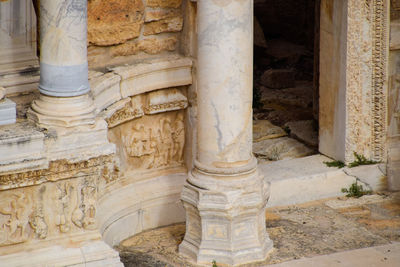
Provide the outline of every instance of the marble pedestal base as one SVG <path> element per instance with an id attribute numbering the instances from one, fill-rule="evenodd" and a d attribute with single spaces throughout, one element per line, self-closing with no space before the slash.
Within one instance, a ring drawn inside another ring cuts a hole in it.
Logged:
<path id="1" fill-rule="evenodd" d="M 195 169 L 189 175 L 189 179 L 185 184 L 181 196 L 186 212 L 186 232 L 185 237 L 179 248 L 180 253 L 191 258 L 195 262 L 209 266 L 213 260 L 220 264 L 235 265 L 265 259 L 273 244 L 266 231 L 265 220 L 265 209 L 269 196 L 269 186 L 255 168 L 245 173 L 231 175 L 211 174 Z"/>
<path id="2" fill-rule="evenodd" d="M 88 94 L 74 97 L 52 97 L 41 94 L 40 99 L 33 101 L 30 109 L 27 114 L 29 119 L 33 120 L 40 126 L 46 128 L 49 126 L 72 127 L 81 125 L 94 124 L 95 116 L 95 107 L 92 100 Z"/>
<path id="3" fill-rule="evenodd" d="M 16 104 L 12 101 L 6 98 L 4 99 L 0 99 L 0 125 L 12 124 L 16 122 Z"/>

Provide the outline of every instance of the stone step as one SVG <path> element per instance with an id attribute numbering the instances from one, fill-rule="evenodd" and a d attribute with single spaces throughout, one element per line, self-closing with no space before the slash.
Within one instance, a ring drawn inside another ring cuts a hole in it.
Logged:
<path id="1" fill-rule="evenodd" d="M 385 170 L 382 164 L 368 165 L 360 166 L 353 168 L 346 167 L 341 169 L 334 167 L 328 167 L 323 162 L 331 162 L 331 159 L 322 155 L 315 155 L 307 157 L 286 160 L 282 160 L 265 164 L 259 164 L 259 172 L 263 175 L 265 180 L 271 184 L 270 190 L 271 194 L 269 201 L 267 205 L 268 207 L 289 205 L 333 197 L 344 196 L 345 194 L 341 192 L 341 188 L 348 188 L 358 179 L 360 184 L 367 190 L 379 191 L 385 189 Z"/>

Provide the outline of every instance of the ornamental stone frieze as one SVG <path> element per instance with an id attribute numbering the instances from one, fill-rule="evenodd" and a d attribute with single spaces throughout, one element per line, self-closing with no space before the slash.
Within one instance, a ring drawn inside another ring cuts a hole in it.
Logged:
<path id="1" fill-rule="evenodd" d="M 34 244 L 36 240 L 42 240 L 58 238 L 63 239 L 63 234 L 85 234 L 82 230 L 96 230 L 96 216 L 98 192 L 100 188 L 115 180 L 118 175 L 118 169 L 113 161 L 113 156 L 106 156 L 91 159 L 91 160 L 72 163 L 63 160 L 50 163 L 47 169 L 2 175 L 0 177 L 0 246 L 28 242 Z"/>

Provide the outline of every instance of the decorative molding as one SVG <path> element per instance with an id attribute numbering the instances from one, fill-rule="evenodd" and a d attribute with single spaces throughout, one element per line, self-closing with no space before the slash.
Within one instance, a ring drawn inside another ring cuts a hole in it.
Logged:
<path id="1" fill-rule="evenodd" d="M 172 111 L 181 109 L 185 109 L 188 105 L 188 101 L 185 95 L 179 89 L 175 88 L 169 88 L 171 89 L 166 89 L 148 93 L 147 96 L 146 106 L 145 106 L 144 110 L 146 114 L 155 114 L 163 112 Z"/>
<path id="2" fill-rule="evenodd" d="M 378 161 L 386 161 L 386 150 L 385 146 L 386 138 L 387 88 L 388 70 L 388 58 L 389 40 L 388 23 L 389 17 L 388 0 L 367 0 L 363 1 L 353 0 L 348 0 L 347 57 L 346 80 L 346 100 L 347 116 L 346 120 L 345 161 L 349 162 L 353 160 L 353 152 L 359 153 Z"/>
<path id="3" fill-rule="evenodd" d="M 94 158 L 85 161 L 75 162 L 69 162 L 66 160 L 61 160 L 50 162 L 48 168 L 23 172 L 0 175 L 0 191 L 21 187 L 36 185 L 51 181 L 51 182 L 84 176 L 98 174 L 99 176 L 102 172 L 103 168 L 107 167 L 112 170 L 110 166 L 114 164 L 112 155 L 103 156 Z"/>
<path id="4" fill-rule="evenodd" d="M 144 115 L 142 100 L 142 96 L 140 95 L 129 98 L 121 100 L 120 103 L 125 102 L 125 105 L 122 106 L 122 108 L 115 109 L 113 113 L 106 118 L 106 122 L 108 123 L 108 128 L 112 128 L 118 125 L 133 119 L 141 117 Z M 115 106 L 120 106 L 118 102 Z"/>
<path id="5" fill-rule="evenodd" d="M 371 97 L 372 103 L 372 132 L 373 130 L 372 137 L 373 137 L 372 146 L 373 157 L 375 160 L 382 161 L 386 160 L 386 149 L 387 109 L 388 63 L 389 43 L 389 23 L 390 17 L 388 0 L 373 0 L 374 5 L 373 6 L 372 18 L 373 26 L 373 44 L 372 93 Z"/>
<path id="6" fill-rule="evenodd" d="M 169 58 L 164 58 L 161 60 L 147 62 L 129 66 L 117 67 L 112 70 L 117 74 L 121 76 L 121 93 L 123 98 L 140 94 L 160 89 L 172 87 L 181 86 L 192 84 L 192 61 L 190 58 L 174 57 Z"/>

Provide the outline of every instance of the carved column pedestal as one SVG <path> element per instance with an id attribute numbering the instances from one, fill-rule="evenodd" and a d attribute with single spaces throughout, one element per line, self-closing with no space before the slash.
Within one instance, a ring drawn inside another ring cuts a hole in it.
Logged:
<path id="1" fill-rule="evenodd" d="M 182 192 L 182 199 L 186 212 L 186 235 L 179 249 L 180 253 L 188 256 L 198 263 L 209 265 L 213 259 L 218 263 L 232 265 L 265 259 L 272 246 L 272 242 L 267 235 L 265 225 L 265 209 L 269 194 L 269 187 L 257 171 L 257 162 L 252 153 L 252 92 L 253 46 L 253 0 L 233 1 L 223 1 L 203 0 L 198 2 L 198 63 L 197 67 L 198 101 L 198 139 L 197 159 Z"/>
<path id="2" fill-rule="evenodd" d="M 33 120 L 43 127 L 47 128 L 53 126 L 70 127 L 87 124 L 93 124 L 95 115 L 93 102 L 91 98 L 88 94 L 90 90 L 88 80 L 87 45 L 87 1 L 83 0 L 76 1 L 70 0 L 66 1 L 58 0 L 40 0 L 40 35 L 41 39 L 40 64 L 40 77 L 39 90 L 41 94 L 40 99 L 33 101 L 32 108 L 28 113 L 29 118 Z"/>

